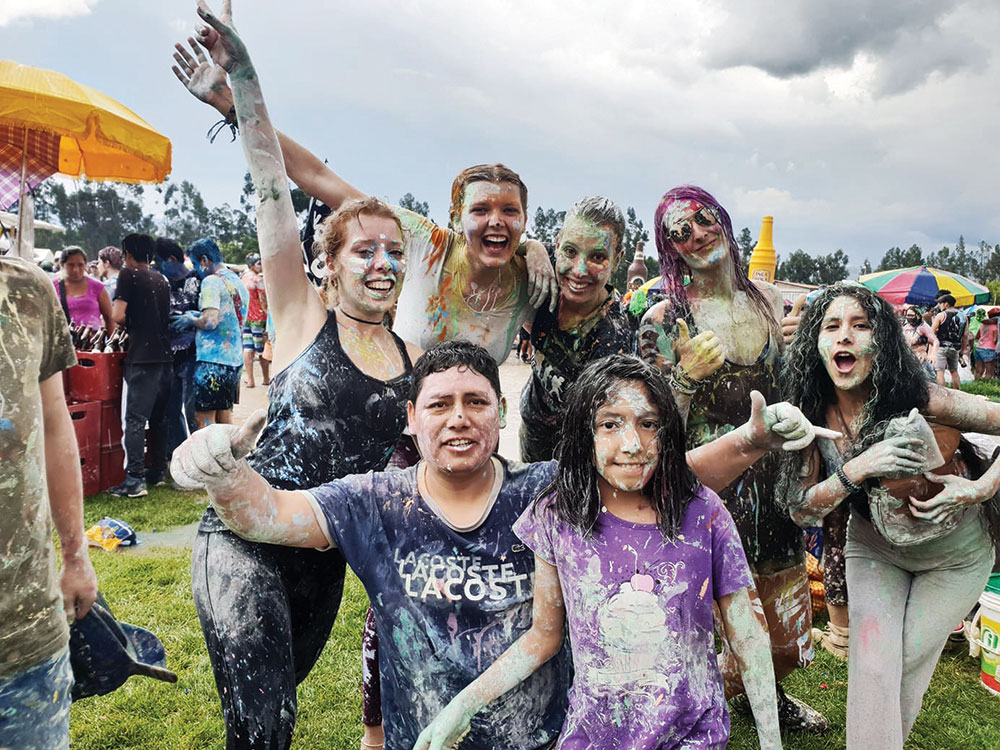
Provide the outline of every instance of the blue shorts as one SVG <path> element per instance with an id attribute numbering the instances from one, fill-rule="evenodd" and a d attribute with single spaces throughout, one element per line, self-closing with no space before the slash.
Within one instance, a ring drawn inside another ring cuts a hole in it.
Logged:
<path id="1" fill-rule="evenodd" d="M 242 346 L 243 350 L 252 350 L 258 353 L 263 351 L 266 335 L 266 321 L 246 321 L 242 333 Z"/>
<path id="2" fill-rule="evenodd" d="M 997 353 L 996 350 L 976 347 L 974 350 L 974 360 L 983 362 L 984 363 L 991 363 L 995 361 Z"/>
<path id="3" fill-rule="evenodd" d="M 195 409 L 199 412 L 206 412 L 231 409 L 238 398 L 239 384 L 241 367 L 227 365 L 216 363 L 197 361 L 195 366 L 192 380 L 194 384 L 195 394 Z"/>
<path id="4" fill-rule="evenodd" d="M 35 666 L 7 678 L 0 679 L 0 748 L 44 748 L 48 750 L 63 750 L 69 748 L 69 720 L 73 679 L 68 646 L 55 655 Z"/>

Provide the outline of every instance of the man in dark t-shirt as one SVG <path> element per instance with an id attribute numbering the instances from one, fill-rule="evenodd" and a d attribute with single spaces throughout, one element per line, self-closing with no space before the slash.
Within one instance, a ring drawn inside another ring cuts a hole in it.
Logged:
<path id="1" fill-rule="evenodd" d="M 145 496 L 147 482 L 157 484 L 165 479 L 167 463 L 166 448 L 166 408 L 172 374 L 172 355 L 168 329 L 170 297 L 170 287 L 163 275 L 151 269 L 149 263 L 156 243 L 150 235 L 130 234 L 121 241 L 125 254 L 125 267 L 119 275 L 112 315 L 113 319 L 129 331 L 129 347 L 125 359 L 125 380 L 128 387 L 126 398 L 124 438 L 127 474 L 123 483 L 109 490 L 110 494 L 132 497 Z M 145 469 L 145 428 L 148 420 L 150 428 L 150 443 L 151 467 L 148 474 Z"/>

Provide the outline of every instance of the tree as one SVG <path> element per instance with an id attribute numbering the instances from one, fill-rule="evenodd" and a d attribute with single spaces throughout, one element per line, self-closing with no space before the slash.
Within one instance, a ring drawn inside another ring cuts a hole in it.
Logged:
<path id="1" fill-rule="evenodd" d="M 921 248 L 915 244 L 910 246 L 906 251 L 902 251 L 899 247 L 893 247 L 889 249 L 883 257 L 876 270 L 881 271 L 924 265 L 926 264 L 923 258 Z"/>
<path id="2" fill-rule="evenodd" d="M 92 260 L 101 248 L 111 245 L 119 246 L 123 237 L 132 232 L 154 234 L 156 229 L 152 215 L 144 213 L 141 203 L 144 193 L 142 186 L 105 183 L 82 182 L 76 190 L 68 191 L 64 184 L 54 181 L 45 181 L 36 192 L 35 214 L 39 219 L 52 221 L 67 229 L 61 234 L 39 231 L 36 240 L 39 245 L 43 243 L 56 252 L 69 245 L 78 245 L 84 248 Z"/>
<path id="3" fill-rule="evenodd" d="M 816 273 L 816 261 L 807 253 L 798 248 L 789 254 L 788 258 L 777 266 L 776 277 L 789 282 L 809 284 L 814 283 L 812 280 Z"/>
<path id="4" fill-rule="evenodd" d="M 638 218 L 634 207 L 628 207 L 625 214 L 626 221 L 625 234 L 622 240 L 618 262 L 612 274 L 610 284 L 620 291 L 624 291 L 627 284 L 627 271 L 635 254 L 638 243 L 649 243 L 649 237 L 648 232 L 644 227 L 642 220 Z M 656 270 L 650 273 L 649 257 L 645 257 L 647 272 L 650 276 L 659 275 L 659 268 L 658 263 L 655 259 L 655 250 L 653 251 L 654 266 Z"/>
<path id="5" fill-rule="evenodd" d="M 408 192 L 399 199 L 398 205 L 402 208 L 412 211 L 424 217 L 429 217 L 429 203 L 417 200 L 412 193 Z"/>
<path id="6" fill-rule="evenodd" d="M 564 221 L 566 212 L 537 207 L 528 236 L 541 242 L 551 253 L 554 249 L 557 237 Z"/>
<path id="7" fill-rule="evenodd" d="M 838 249 L 832 253 L 816 258 L 816 266 L 812 283 L 822 286 L 831 285 L 848 277 L 847 268 L 849 259 L 842 249 Z"/>
<path id="8" fill-rule="evenodd" d="M 872 273 L 873 271 L 870 261 L 866 258 L 861 267 L 860 271 L 860 275 L 864 275 Z"/>
<path id="9" fill-rule="evenodd" d="M 740 263 L 743 276 L 748 274 L 749 260 L 755 244 L 756 244 L 749 228 L 744 227 L 737 238 L 740 254 Z"/>

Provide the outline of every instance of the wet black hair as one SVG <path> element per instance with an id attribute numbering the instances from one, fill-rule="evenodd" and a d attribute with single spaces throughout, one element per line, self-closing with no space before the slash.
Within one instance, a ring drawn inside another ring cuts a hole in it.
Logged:
<path id="1" fill-rule="evenodd" d="M 498 365 L 491 355 L 482 347 L 468 342 L 455 340 L 437 343 L 430 347 L 418 358 L 413 367 L 410 400 L 415 404 L 424 380 L 428 375 L 445 371 L 453 367 L 471 369 L 487 379 L 495 392 L 499 402 L 501 395 L 501 389 Z"/>
<path id="2" fill-rule="evenodd" d="M 601 511 L 601 505 L 594 451 L 594 430 L 597 411 L 607 402 L 613 390 L 624 382 L 641 382 L 659 415 L 659 459 L 656 469 L 643 490 L 657 516 L 657 524 L 665 539 L 673 539 L 679 531 L 688 503 L 700 485 L 687 463 L 684 426 L 666 378 L 660 370 L 633 356 L 616 354 L 592 362 L 586 366 L 567 393 L 555 456 L 559 464 L 555 481 L 540 494 L 540 498 L 554 493 L 553 508 L 558 517 L 587 536 L 591 534 Z"/>
<path id="3" fill-rule="evenodd" d="M 134 260 L 139 263 L 149 263 L 155 250 L 155 241 L 150 235 L 144 234 L 133 233 L 124 237 L 121 243 L 122 249 L 129 253 Z"/>
<path id="4" fill-rule="evenodd" d="M 183 263 L 185 258 L 185 253 L 183 248 L 176 240 L 166 237 L 157 237 L 155 243 L 155 255 L 164 261 L 168 260 L 172 257 L 178 261 Z"/>

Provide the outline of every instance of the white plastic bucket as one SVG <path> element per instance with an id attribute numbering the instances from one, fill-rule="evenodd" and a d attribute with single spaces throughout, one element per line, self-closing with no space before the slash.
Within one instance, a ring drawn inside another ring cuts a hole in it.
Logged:
<path id="1" fill-rule="evenodd" d="M 1000 594 L 987 590 L 980 597 L 980 612 L 981 678 L 982 685 L 993 694 L 1000 695 Z"/>

